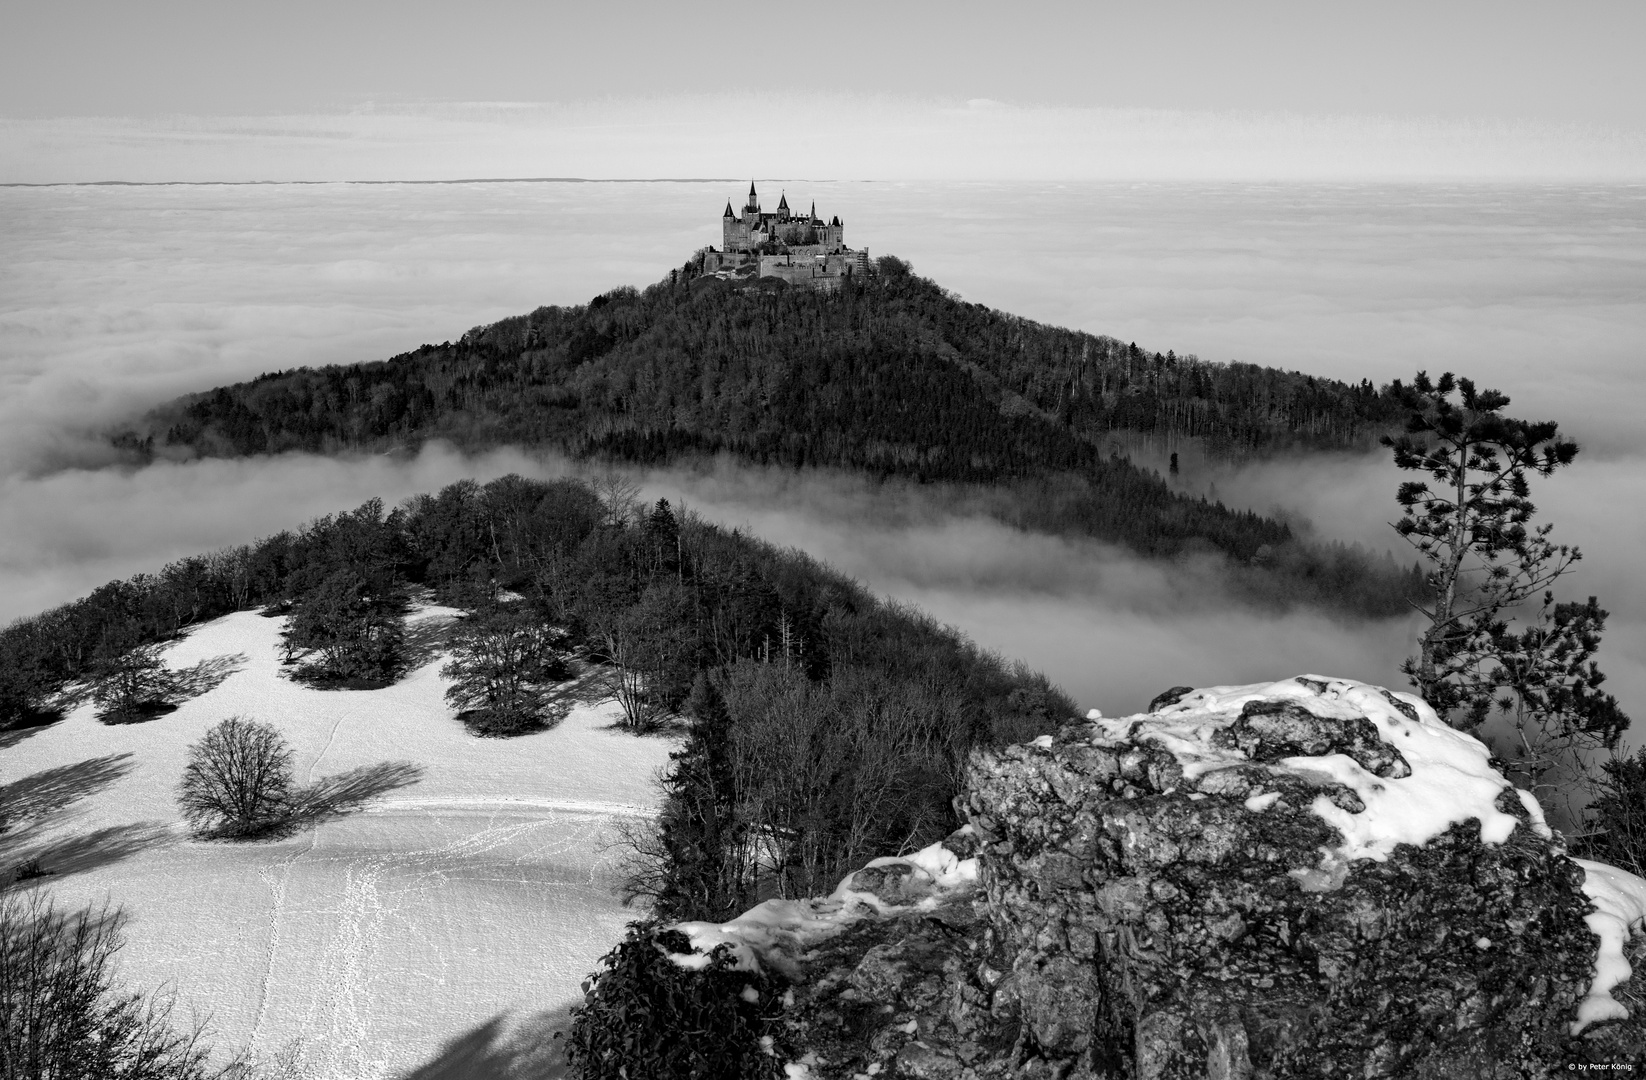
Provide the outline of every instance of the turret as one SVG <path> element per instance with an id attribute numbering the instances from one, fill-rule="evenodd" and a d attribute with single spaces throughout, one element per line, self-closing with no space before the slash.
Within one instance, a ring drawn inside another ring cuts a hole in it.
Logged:
<path id="1" fill-rule="evenodd" d="M 756 191 L 753 181 L 751 181 L 751 185 L 749 190 L 747 203 L 744 209 L 745 214 L 754 213 L 758 213 L 759 210 Z"/>
<path id="2" fill-rule="evenodd" d="M 777 214 L 779 221 L 787 221 L 790 216 L 790 211 L 786 199 L 786 191 L 780 197 L 780 201 L 777 208 Z"/>
<path id="3" fill-rule="evenodd" d="M 722 218 L 731 218 L 735 217 L 729 198 Z"/>

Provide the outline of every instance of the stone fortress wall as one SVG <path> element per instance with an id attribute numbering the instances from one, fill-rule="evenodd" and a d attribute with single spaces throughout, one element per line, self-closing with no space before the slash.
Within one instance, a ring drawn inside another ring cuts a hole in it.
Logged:
<path id="1" fill-rule="evenodd" d="M 826 222 L 815 214 L 815 202 L 807 215 L 792 214 L 784 193 L 774 213 L 762 211 L 753 182 L 742 210 L 735 213 L 729 199 L 722 218 L 723 233 L 721 250 L 710 249 L 703 255 L 702 274 L 724 278 L 749 277 L 774 277 L 802 288 L 836 289 L 846 277 L 867 272 L 867 250 L 852 250 L 843 243 L 844 226 L 838 215 Z"/>

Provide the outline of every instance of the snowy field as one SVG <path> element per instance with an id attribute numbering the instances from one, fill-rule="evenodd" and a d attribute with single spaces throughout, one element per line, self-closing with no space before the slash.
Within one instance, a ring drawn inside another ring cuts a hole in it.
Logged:
<path id="1" fill-rule="evenodd" d="M 172 984 L 184 1010 L 209 1011 L 219 1047 L 247 1046 L 258 1058 L 296 1061 L 289 1075 L 317 1080 L 505 1076 L 521 1031 L 546 1029 L 579 994 L 579 984 L 638 913 L 622 907 L 613 892 L 618 854 L 611 846 L 615 821 L 649 813 L 657 798 L 653 776 L 666 763 L 669 743 L 613 731 L 614 705 L 578 709 L 551 731 L 503 741 L 468 736 L 446 706 L 435 654 L 396 685 L 375 692 L 316 691 L 280 678 L 276 650 L 281 621 L 245 611 L 198 627 L 166 653 L 203 691 L 172 713 L 138 725 L 104 726 L 88 701 L 52 727 L 7 735 L 0 745 L 0 786 L 22 816 L 0 850 L 0 867 L 37 854 L 51 875 L 40 881 L 64 905 L 113 902 L 131 915 L 120 968 L 133 989 Z M 275 724 L 292 745 L 300 784 L 349 772 L 364 805 L 276 842 L 234 844 L 189 840 L 173 799 L 188 745 L 231 714 Z M 426 607 L 410 619 L 411 639 L 431 639 L 452 611 Z"/>

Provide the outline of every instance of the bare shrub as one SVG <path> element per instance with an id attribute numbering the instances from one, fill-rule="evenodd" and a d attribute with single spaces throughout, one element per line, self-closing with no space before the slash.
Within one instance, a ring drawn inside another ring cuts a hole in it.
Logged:
<path id="1" fill-rule="evenodd" d="M 1577 838 L 1573 852 L 1583 857 L 1612 864 L 1636 874 L 1646 874 L 1646 747 L 1632 757 L 1616 754 L 1601 766 L 1602 777 L 1595 784 L 1592 801 L 1588 809 L 1589 828 Z"/>
<path id="2" fill-rule="evenodd" d="M 200 1025 L 182 1034 L 171 1026 L 172 999 L 164 995 L 143 996 L 121 990 L 115 983 L 111 959 L 122 946 L 122 912 L 88 908 L 68 913 L 57 908 L 37 892 L 0 895 L 0 1075 L 21 1078 L 49 1077 L 55 1080 L 199 1080 L 226 1075 L 235 1065 L 217 1071 L 207 1066 L 211 1049 L 204 1044 Z"/>
<path id="3" fill-rule="evenodd" d="M 272 726 L 240 717 L 230 717 L 212 728 L 200 742 L 188 747 L 188 762 L 178 789 L 180 806 L 186 819 L 202 834 L 241 838 L 272 832 L 288 820 L 292 804 L 292 751 Z"/>

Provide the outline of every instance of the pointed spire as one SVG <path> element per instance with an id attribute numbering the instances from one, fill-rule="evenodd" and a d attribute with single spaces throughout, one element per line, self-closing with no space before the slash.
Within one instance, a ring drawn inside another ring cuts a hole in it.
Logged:
<path id="1" fill-rule="evenodd" d="M 733 212 L 732 205 L 729 198 L 722 218 L 731 218 L 735 216 Z"/>
<path id="2" fill-rule="evenodd" d="M 811 207 L 809 214 L 809 221 L 814 224 L 817 222 L 817 217 L 815 211 L 815 200 L 812 200 Z"/>
<path id="3" fill-rule="evenodd" d="M 788 205 L 786 201 L 786 192 L 780 195 L 780 201 L 778 205 L 779 210 L 788 210 Z"/>

